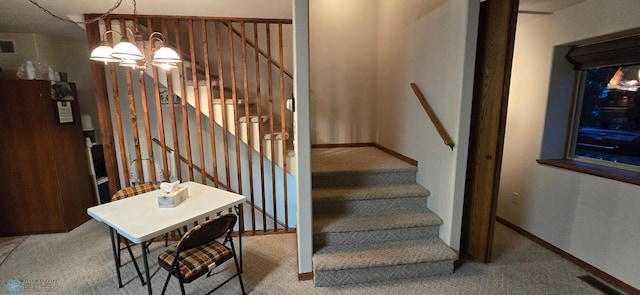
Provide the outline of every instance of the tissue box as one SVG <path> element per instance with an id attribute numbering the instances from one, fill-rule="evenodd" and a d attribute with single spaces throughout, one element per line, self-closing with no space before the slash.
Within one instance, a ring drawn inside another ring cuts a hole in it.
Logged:
<path id="1" fill-rule="evenodd" d="M 181 187 L 177 192 L 171 193 L 163 193 L 162 195 L 158 196 L 158 204 L 160 208 L 171 208 L 175 207 L 183 201 L 188 197 L 188 192 L 187 187 Z"/>

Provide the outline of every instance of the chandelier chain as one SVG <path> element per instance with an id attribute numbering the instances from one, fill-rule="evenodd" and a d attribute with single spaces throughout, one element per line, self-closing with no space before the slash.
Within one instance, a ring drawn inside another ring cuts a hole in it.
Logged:
<path id="1" fill-rule="evenodd" d="M 87 24 L 95 22 L 103 19 L 107 17 L 112 12 L 119 7 L 122 1 L 123 0 L 116 0 L 112 8 L 111 8 L 100 16 L 95 17 L 82 21 L 74 21 L 67 18 L 63 18 L 57 15 L 56 15 L 47 9 L 37 3 L 36 0 L 29 0 L 29 1 L 40 9 L 42 10 L 53 17 L 62 21 L 63 21 L 75 24 Z M 135 0 L 134 1 L 134 15 L 135 13 Z"/>
<path id="2" fill-rule="evenodd" d="M 132 0 L 133 4 L 133 12 L 134 16 L 137 15 L 137 9 L 136 0 Z"/>

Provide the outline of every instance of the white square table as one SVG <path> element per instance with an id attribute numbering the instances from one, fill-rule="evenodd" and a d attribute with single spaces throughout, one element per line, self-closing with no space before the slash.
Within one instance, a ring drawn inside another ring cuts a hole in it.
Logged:
<path id="1" fill-rule="evenodd" d="M 244 196 L 194 182 L 180 183 L 180 187 L 188 187 L 188 198 L 173 208 L 159 208 L 157 197 L 162 194 L 160 190 L 153 191 L 116 201 L 88 208 L 87 213 L 93 218 L 106 224 L 110 227 L 112 245 L 118 278 L 119 288 L 122 284 L 117 259 L 117 242 L 114 236 L 114 231 L 133 242 L 141 245 L 148 291 L 148 294 L 152 294 L 151 284 L 145 242 L 158 236 L 200 220 L 229 208 L 235 208 L 237 214 L 242 214 L 238 207 L 246 200 Z M 239 230 L 240 263 L 242 266 L 242 246 L 241 235 Z"/>

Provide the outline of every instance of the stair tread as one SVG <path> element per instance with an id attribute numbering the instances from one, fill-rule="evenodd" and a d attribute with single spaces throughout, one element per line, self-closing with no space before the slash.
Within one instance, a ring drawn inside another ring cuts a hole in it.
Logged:
<path id="1" fill-rule="evenodd" d="M 319 232 L 344 232 L 363 231 L 384 230 L 402 228 L 432 226 L 438 226 L 443 223 L 442 219 L 434 213 L 427 209 L 422 209 L 412 212 L 392 213 L 387 214 L 365 215 L 346 215 L 342 216 L 330 215 L 319 215 L 314 217 L 313 224 L 313 229 L 314 233 Z"/>
<path id="2" fill-rule="evenodd" d="M 372 186 L 339 187 L 321 187 L 312 189 L 312 198 L 314 202 L 331 201 L 345 201 L 360 200 L 383 199 L 414 197 L 428 197 L 430 194 L 429 190 L 415 183 L 411 183 L 407 184 L 403 184 L 371 187 Z"/>
<path id="3" fill-rule="evenodd" d="M 393 265 L 413 264 L 452 260 L 458 259 L 458 254 L 437 237 L 431 239 L 426 239 L 358 244 L 341 245 L 327 246 L 317 249 L 313 256 L 313 264 L 315 270 L 333 270 L 362 268 L 381 267 Z"/>
<path id="4" fill-rule="evenodd" d="M 311 154 L 312 174 L 329 174 L 343 172 L 354 172 L 365 171 L 370 173 L 398 171 L 417 171 L 417 167 L 407 163 L 375 147 L 359 147 L 355 148 L 352 147 L 348 148 L 313 148 Z"/>

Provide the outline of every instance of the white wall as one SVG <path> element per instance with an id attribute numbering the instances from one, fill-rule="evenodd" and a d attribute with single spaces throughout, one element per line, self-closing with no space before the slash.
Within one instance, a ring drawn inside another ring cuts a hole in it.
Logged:
<path id="1" fill-rule="evenodd" d="M 41 35 L 29 33 L 0 33 L 0 40 L 15 40 L 16 54 L 0 54 L 0 65 L 3 69 L 3 78 L 16 78 L 15 73 L 25 61 L 29 60 L 34 61 L 39 61 L 50 65 L 55 71 L 68 73 L 68 81 L 76 83 L 81 114 L 90 114 L 93 120 L 93 124 L 96 129 L 96 134 L 99 138 L 97 109 L 94 94 L 94 90 L 86 41 L 66 40 L 60 40 Z"/>
<path id="2" fill-rule="evenodd" d="M 14 41 L 15 53 L 0 53 L 0 66 L 3 70 L 3 78 L 16 79 L 15 73 L 26 60 L 37 60 L 37 51 L 35 45 L 36 34 L 8 33 L 0 33 L 0 40 L 7 41 Z"/>
<path id="3" fill-rule="evenodd" d="M 364 0 L 310 0 L 310 17 L 311 99 L 311 139 L 313 144 L 371 142 L 375 141 L 375 112 L 376 86 L 377 33 L 378 1 Z"/>
<path id="4" fill-rule="evenodd" d="M 570 100 L 571 74 L 566 72 L 567 64 L 554 66 L 554 77 L 561 78 L 550 83 L 555 46 L 628 29 L 640 27 L 640 1 L 630 0 L 591 0 L 548 16 L 517 25 L 515 46 L 498 208 L 498 215 L 563 250 L 636 288 L 640 288 L 640 257 L 636 250 L 636 245 L 640 244 L 640 187 L 571 171 L 540 165 L 534 161 L 541 156 L 546 116 L 552 119 L 555 105 L 547 105 L 548 99 L 557 99 L 558 93 L 564 93 L 566 101 Z M 517 204 L 511 201 L 512 192 L 519 193 L 520 198 Z M 565 126 L 557 126 L 563 132 Z"/>
<path id="5" fill-rule="evenodd" d="M 378 27 L 378 70 L 377 133 L 376 142 L 419 161 L 418 183 L 428 188 L 431 192 L 428 203 L 429 208 L 445 220 L 440 229 L 440 238 L 455 249 L 459 248 L 461 223 L 472 94 L 479 2 L 460 0 L 438 1 L 399 1 L 381 0 L 380 5 L 380 17 Z M 456 144 L 453 151 L 444 145 L 433 125 L 409 86 L 414 81 L 420 88 Z"/>
<path id="6" fill-rule="evenodd" d="M 309 12 L 309 0 L 293 0 L 294 12 L 293 22 L 294 66 L 294 92 L 296 100 L 296 110 L 294 117 L 295 156 L 297 163 L 298 174 L 296 178 L 297 213 L 297 225 L 298 273 L 310 273 L 312 269 L 313 241 L 312 230 L 311 167 L 310 109 L 310 83 Z"/>

